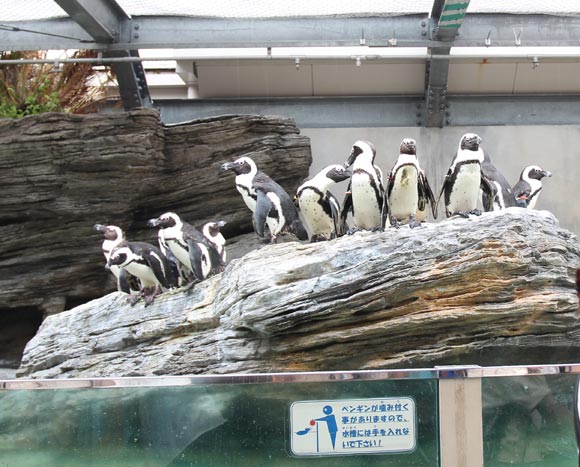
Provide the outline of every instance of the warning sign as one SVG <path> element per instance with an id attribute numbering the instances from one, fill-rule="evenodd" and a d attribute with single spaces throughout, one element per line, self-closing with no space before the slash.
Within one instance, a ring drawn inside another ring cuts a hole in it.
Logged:
<path id="1" fill-rule="evenodd" d="M 416 443 L 416 417 L 414 400 L 408 397 L 400 398 L 353 399 L 326 401 L 298 401 L 293 403 L 290 409 L 291 439 L 291 452 L 297 456 L 359 454 L 405 452 L 414 450 Z"/>

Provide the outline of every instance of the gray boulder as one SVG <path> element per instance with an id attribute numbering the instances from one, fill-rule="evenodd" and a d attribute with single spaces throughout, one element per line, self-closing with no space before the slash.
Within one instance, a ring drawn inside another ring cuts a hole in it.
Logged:
<path id="1" fill-rule="evenodd" d="M 452 219 L 414 229 L 405 227 L 380 233 L 363 232 L 327 242 L 312 244 L 294 242 L 264 246 L 229 264 L 224 272 L 187 291 L 177 290 L 158 296 L 152 306 L 129 306 L 126 296 L 116 292 L 46 319 L 34 339 L 27 345 L 18 377 L 50 378 L 328 370 L 428 367 L 439 364 L 525 364 L 578 361 L 580 357 L 580 327 L 572 275 L 580 262 L 580 244 L 577 237 L 560 227 L 552 213 L 510 207 L 508 211 L 488 213 L 468 219 Z"/>

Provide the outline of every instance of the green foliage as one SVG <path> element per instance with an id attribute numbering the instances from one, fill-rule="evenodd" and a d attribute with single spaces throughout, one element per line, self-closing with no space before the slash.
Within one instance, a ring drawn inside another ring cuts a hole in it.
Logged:
<path id="1" fill-rule="evenodd" d="M 47 112 L 60 112 L 87 113 L 94 109 L 96 103 L 105 97 L 105 87 L 95 79 L 98 73 L 90 64 L 77 64 L 67 63 L 58 72 L 54 71 L 52 64 L 38 64 L 2 65 L 2 59 L 31 59 L 46 58 L 46 51 L 34 52 L 0 52 L 0 118 L 17 118 Z M 90 51 L 76 51 L 73 57 L 85 57 L 95 53 Z M 112 78 L 109 74 L 104 73 L 106 83 Z"/>

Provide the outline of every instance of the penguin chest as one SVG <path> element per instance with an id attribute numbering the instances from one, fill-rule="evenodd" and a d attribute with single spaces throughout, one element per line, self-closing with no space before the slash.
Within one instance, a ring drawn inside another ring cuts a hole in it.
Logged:
<path id="1" fill-rule="evenodd" d="M 173 235 L 167 232 L 165 234 L 165 241 L 167 245 L 173 254 L 177 259 L 182 264 L 191 271 L 193 270 L 190 258 L 188 247 L 180 232 L 179 233 L 175 232 Z"/>
<path id="2" fill-rule="evenodd" d="M 391 216 L 399 220 L 407 219 L 409 217 L 416 214 L 418 206 L 418 175 L 416 167 L 408 165 L 399 168 L 395 173 L 393 184 L 389 198 L 389 205 Z"/>
<path id="3" fill-rule="evenodd" d="M 372 179 L 368 173 L 363 172 L 361 173 L 354 173 L 351 179 L 351 187 L 353 210 L 353 220 L 356 226 L 363 229 L 372 229 L 381 226 L 381 208 L 377 197 L 377 193 L 374 188 L 376 181 Z"/>
<path id="4" fill-rule="evenodd" d="M 481 181 L 481 169 L 479 163 L 472 162 L 463 164 L 456 169 L 456 175 L 449 192 L 447 211 L 450 213 L 461 211 L 466 212 L 476 209 Z"/>
<path id="5" fill-rule="evenodd" d="M 159 285 L 161 285 L 157 279 L 152 269 L 148 265 L 133 261 L 125 267 L 126 271 L 140 279 L 143 288 L 153 287 Z"/>
<path id="6" fill-rule="evenodd" d="M 324 235 L 329 239 L 330 239 L 334 230 L 334 225 L 333 220 L 324 209 L 322 203 L 327 203 L 326 199 L 322 199 L 319 193 L 307 188 L 303 190 L 299 200 L 300 207 L 304 220 L 310 235 Z M 329 206 L 327 210 L 331 210 Z"/>

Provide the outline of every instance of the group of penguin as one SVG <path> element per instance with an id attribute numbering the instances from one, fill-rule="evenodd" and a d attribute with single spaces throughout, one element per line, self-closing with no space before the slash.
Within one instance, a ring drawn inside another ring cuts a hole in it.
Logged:
<path id="1" fill-rule="evenodd" d="M 261 237 L 265 236 L 267 225 L 270 235 L 269 241 L 274 244 L 278 236 L 290 232 L 300 240 L 321 241 L 332 239 L 361 230 L 384 230 L 389 225 L 399 228 L 403 223 L 414 229 L 427 220 L 429 207 L 433 217 L 437 219 L 437 206 L 443 197 L 446 217 L 482 215 L 477 207 L 480 200 L 485 211 L 499 210 L 514 206 L 534 208 L 542 187 L 541 179 L 552 174 L 534 165 L 524 168 L 517 183 L 513 188 L 491 162 L 489 155 L 483 149 L 481 136 L 469 132 L 462 137 L 436 200 L 425 173 L 418 163 L 416 140 L 409 138 L 402 139 L 397 160 L 385 181 L 381 170 L 375 163 L 376 151 L 372 142 L 356 141 L 344 165 L 335 164 L 326 167 L 299 186 L 293 200 L 280 185 L 258 169 L 251 157 L 245 156 L 221 165 L 221 172 L 234 171 L 235 185 L 252 214 L 254 231 Z M 168 212 L 147 222 L 150 227 L 158 227 L 159 248 L 148 243 L 126 241 L 122 230 L 116 226 L 95 225 L 105 238 L 102 247 L 107 262 L 106 266 L 116 277 L 119 290 L 133 295 L 132 304 L 142 297 L 148 306 L 158 293 L 168 289 L 198 282 L 224 269 L 226 260 L 225 239 L 219 230 L 226 222 L 208 222 L 199 230 L 182 220 L 176 213 Z M 332 184 L 350 180 L 342 205 L 330 191 Z M 349 214 L 353 225 L 347 226 Z"/>
<path id="2" fill-rule="evenodd" d="M 166 290 L 202 281 L 210 275 L 222 271 L 226 261 L 225 239 L 219 229 L 226 224 L 222 221 L 205 223 L 200 231 L 193 226 L 185 222 L 175 212 L 166 212 L 157 218 L 151 219 L 146 223 L 150 227 L 159 227 L 158 238 L 159 248 L 147 242 L 131 242 L 126 240 L 122 229 L 114 225 L 95 224 L 95 229 L 103 233 L 102 251 L 106 259 L 106 267 L 116 278 L 118 290 L 132 295 L 131 304 L 135 304 L 140 298 L 144 299 L 146 306 L 152 303 L 156 295 Z"/>

